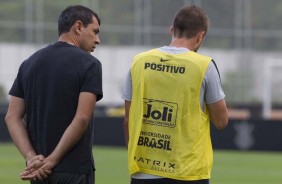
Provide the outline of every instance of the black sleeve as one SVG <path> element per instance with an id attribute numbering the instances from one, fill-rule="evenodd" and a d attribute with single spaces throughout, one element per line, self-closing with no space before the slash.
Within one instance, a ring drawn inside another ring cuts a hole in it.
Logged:
<path id="1" fill-rule="evenodd" d="M 102 85 L 102 67 L 100 61 L 96 59 L 87 70 L 85 74 L 84 78 L 80 91 L 83 92 L 89 92 L 93 93 L 97 95 L 97 101 L 101 100 L 103 96 Z"/>
<path id="2" fill-rule="evenodd" d="M 15 79 L 13 84 L 9 92 L 9 95 L 14 96 L 21 98 L 24 98 L 24 94 L 22 82 L 22 70 L 24 63 L 22 63 L 19 69 L 16 79 Z"/>

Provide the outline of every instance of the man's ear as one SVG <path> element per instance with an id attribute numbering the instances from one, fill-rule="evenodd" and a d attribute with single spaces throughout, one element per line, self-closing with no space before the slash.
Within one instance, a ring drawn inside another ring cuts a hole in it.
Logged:
<path id="1" fill-rule="evenodd" d="M 170 32 L 173 36 L 174 33 L 174 29 L 173 26 L 170 26 Z"/>
<path id="2" fill-rule="evenodd" d="M 197 35 L 197 41 L 198 43 L 203 41 L 205 37 L 206 33 L 205 31 L 200 31 Z"/>
<path id="3" fill-rule="evenodd" d="M 79 21 L 76 21 L 73 27 L 74 29 L 74 31 L 76 35 L 80 35 L 83 27 L 83 23 L 82 22 L 78 20 Z"/>

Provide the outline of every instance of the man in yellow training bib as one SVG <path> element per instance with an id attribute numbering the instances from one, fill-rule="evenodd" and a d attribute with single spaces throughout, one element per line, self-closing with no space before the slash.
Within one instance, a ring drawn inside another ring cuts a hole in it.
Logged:
<path id="1" fill-rule="evenodd" d="M 184 7 L 176 14 L 171 28 L 172 40 L 170 45 L 162 47 L 138 54 L 134 58 L 124 86 L 122 97 L 125 101 L 125 113 L 124 128 L 126 140 L 128 147 L 128 161 L 129 171 L 132 177 L 131 184 L 182 184 L 186 183 L 201 184 L 209 184 L 213 160 L 213 156 L 210 135 L 210 120 L 219 129 L 225 128 L 228 122 L 228 118 L 226 104 L 224 99 L 225 95 L 221 87 L 220 76 L 215 63 L 212 58 L 195 53 L 200 47 L 204 39 L 208 29 L 208 18 L 202 9 L 194 5 Z"/>

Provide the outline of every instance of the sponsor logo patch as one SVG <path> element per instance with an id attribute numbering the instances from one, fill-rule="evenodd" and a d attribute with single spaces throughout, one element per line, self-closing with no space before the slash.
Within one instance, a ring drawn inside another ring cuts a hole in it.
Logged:
<path id="1" fill-rule="evenodd" d="M 171 128 L 175 127 L 178 107 L 176 103 L 169 102 L 156 100 L 150 99 L 143 99 L 144 101 L 144 106 L 143 123 L 159 126 L 169 127 Z"/>

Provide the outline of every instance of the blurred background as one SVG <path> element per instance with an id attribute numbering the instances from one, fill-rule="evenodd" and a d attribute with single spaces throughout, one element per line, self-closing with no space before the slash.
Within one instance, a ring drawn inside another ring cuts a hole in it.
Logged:
<path id="1" fill-rule="evenodd" d="M 117 0 L 70 0 L 66 1 L 48 0 L 0 0 L 0 104 L 6 104 L 9 99 L 7 94 L 16 75 L 19 65 L 35 51 L 47 44 L 56 42 L 58 37 L 57 28 L 57 20 L 60 13 L 67 5 L 80 4 L 88 6 L 97 12 L 102 20 L 100 37 L 102 42 L 92 55 L 100 59 L 103 65 L 103 79 L 105 98 L 97 104 L 104 109 L 110 109 L 110 113 L 122 113 L 111 108 L 124 105 L 120 97 L 125 75 L 129 69 L 132 57 L 139 52 L 169 44 L 170 40 L 169 30 L 175 13 L 182 6 L 188 4 L 195 4 L 201 6 L 207 13 L 210 19 L 210 28 L 203 46 L 198 52 L 213 57 L 217 64 L 221 73 L 222 83 L 230 111 L 230 116 L 242 119 L 256 118 L 281 119 L 282 115 L 280 111 L 282 100 L 281 94 L 282 68 L 281 60 L 282 38 L 282 2 L 278 0 L 235 0 L 211 0 L 207 1 L 199 0 Z"/>
<path id="2" fill-rule="evenodd" d="M 282 25 L 282 0 L 276 0 L 144 0 L 70 0 L 66 1 L 52 0 L 0 0 L 0 143 L 6 143 L 11 141 L 5 125 L 4 120 L 9 100 L 8 92 L 16 76 L 20 64 L 37 50 L 57 41 L 58 37 L 57 28 L 57 20 L 61 11 L 70 5 L 79 4 L 87 6 L 96 11 L 102 20 L 100 34 L 101 43 L 92 54 L 102 62 L 103 68 L 103 78 L 104 98 L 98 102 L 94 118 L 94 144 L 104 146 L 115 146 L 122 147 L 120 160 L 126 161 L 126 153 L 122 129 L 124 110 L 123 101 L 121 97 L 122 87 L 133 57 L 137 53 L 169 44 L 171 39 L 169 31 L 175 13 L 184 5 L 195 4 L 203 8 L 208 14 L 210 21 L 209 30 L 203 46 L 198 52 L 211 57 L 215 60 L 221 74 L 222 85 L 226 95 L 230 120 L 226 130 L 218 131 L 212 126 L 211 131 L 213 146 L 216 151 L 215 158 L 215 177 L 212 181 L 223 184 L 236 183 L 256 184 L 260 183 L 277 184 L 282 182 L 282 173 L 281 169 L 282 159 L 281 155 L 282 147 Z M 113 150 L 98 149 L 98 164 L 101 168 L 109 158 L 102 157 L 108 151 L 111 156 Z M 6 150 L 6 155 L 1 151 L 0 164 L 4 163 L 12 152 L 16 152 L 15 147 Z M 264 151 L 277 152 L 277 155 L 250 154 L 248 158 L 245 151 Z M 5 183 L 3 179 L 6 175 L 6 165 L 1 172 L 0 179 Z M 121 163 L 124 167 L 122 177 L 128 179 L 125 163 Z M 115 158 L 104 171 L 108 173 L 108 168 L 114 166 Z M 269 157 L 275 158 L 273 163 L 269 163 Z M 227 151 L 232 150 L 237 153 L 221 152 L 221 150 Z M 231 171 L 226 176 L 221 173 Z M 104 181 L 111 177 L 105 175 Z M 120 164 L 116 164 L 118 171 L 120 168 Z M 243 150 L 244 154 L 237 157 Z M 1 144 L 0 151 L 5 145 Z M 22 165 L 22 160 L 17 163 Z M 112 178 L 120 177 L 117 175 Z M 225 176 L 226 180 L 222 180 Z"/>

